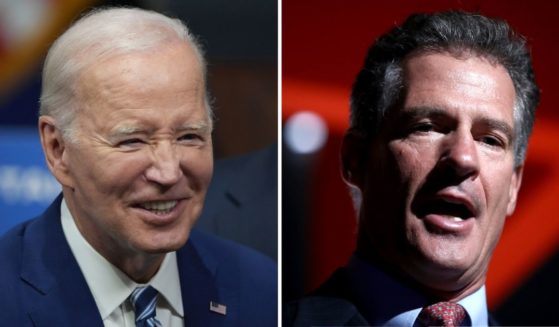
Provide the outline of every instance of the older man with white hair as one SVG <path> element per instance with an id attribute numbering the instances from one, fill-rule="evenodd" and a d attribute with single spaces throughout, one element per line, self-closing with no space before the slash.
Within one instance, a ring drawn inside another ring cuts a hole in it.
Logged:
<path id="1" fill-rule="evenodd" d="M 194 230 L 193 226 L 202 209 L 206 191 L 212 175 L 212 115 L 207 96 L 204 58 L 196 41 L 180 21 L 154 12 L 129 8 L 108 8 L 94 11 L 80 19 L 55 42 L 49 51 L 44 67 L 40 114 L 38 126 L 48 167 L 62 186 L 63 193 L 42 216 L 19 225 L 0 239 L 0 286 L 4 291 L 0 297 L 0 321 L 15 326 L 271 326 L 277 323 L 277 278 L 275 264 L 254 251 Z"/>

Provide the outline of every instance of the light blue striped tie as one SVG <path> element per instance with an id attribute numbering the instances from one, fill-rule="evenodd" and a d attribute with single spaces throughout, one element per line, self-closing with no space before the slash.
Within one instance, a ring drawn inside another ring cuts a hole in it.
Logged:
<path id="1" fill-rule="evenodd" d="M 155 318 L 156 314 L 156 304 L 158 292 L 153 287 L 149 286 L 143 286 L 135 289 L 130 295 L 130 299 L 135 310 L 135 317 L 136 327 L 152 327 L 161 326 L 161 323 Z"/>

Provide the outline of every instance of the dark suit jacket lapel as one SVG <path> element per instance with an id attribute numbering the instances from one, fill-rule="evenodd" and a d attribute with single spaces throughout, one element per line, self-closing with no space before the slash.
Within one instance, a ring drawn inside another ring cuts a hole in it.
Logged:
<path id="1" fill-rule="evenodd" d="M 224 304 L 224 300 L 218 289 L 216 277 L 218 266 L 217 261 L 210 254 L 205 252 L 201 253 L 200 244 L 196 242 L 196 231 L 192 231 L 187 244 L 177 252 L 177 259 L 181 284 L 181 290 L 186 326 L 224 326 L 228 316 L 210 311 L 210 301 Z"/>
<path id="2" fill-rule="evenodd" d="M 25 301 L 29 315 L 35 326 L 102 326 L 102 321 L 93 298 L 85 280 L 64 236 L 60 220 L 60 210 L 61 196 L 56 200 L 39 219 L 29 224 L 23 237 L 21 281 L 24 285 L 24 291 Z"/>

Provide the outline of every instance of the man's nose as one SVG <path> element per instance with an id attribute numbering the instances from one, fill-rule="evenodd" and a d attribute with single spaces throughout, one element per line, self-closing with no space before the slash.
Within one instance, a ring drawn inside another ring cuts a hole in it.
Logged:
<path id="1" fill-rule="evenodd" d="M 162 185 L 168 186 L 177 183 L 182 175 L 182 172 L 180 168 L 180 160 L 176 152 L 175 146 L 168 142 L 163 142 L 154 146 L 152 153 L 152 163 L 145 173 L 147 180 Z"/>
<path id="2" fill-rule="evenodd" d="M 458 130 L 448 135 L 446 139 L 443 141 L 442 152 L 440 157 L 439 164 L 453 171 L 456 175 L 462 179 L 474 178 L 478 176 L 480 168 L 479 159 L 475 140 L 469 131 L 462 131 Z"/>

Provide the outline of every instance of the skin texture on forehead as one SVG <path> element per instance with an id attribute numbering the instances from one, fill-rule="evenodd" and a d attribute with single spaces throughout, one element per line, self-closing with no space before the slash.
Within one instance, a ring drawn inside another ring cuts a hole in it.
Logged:
<path id="1" fill-rule="evenodd" d="M 76 131 L 78 143 L 65 143 L 54 170 L 55 175 L 63 186 L 64 197 L 81 233 L 98 252 L 136 281 L 147 281 L 156 272 L 165 254 L 183 246 L 193 225 L 201 211 L 205 194 L 211 177 L 213 164 L 211 134 L 211 125 L 205 106 L 205 87 L 202 69 L 193 49 L 185 42 L 175 42 L 150 51 L 119 55 L 94 64 L 82 72 L 76 87 L 81 106 L 76 117 Z"/>
<path id="2" fill-rule="evenodd" d="M 161 48 L 151 49 L 140 52 L 117 55 L 90 66 L 82 71 L 76 89 L 77 96 L 82 104 L 81 108 L 93 101 L 100 100 L 120 108 L 125 108 L 131 105 L 137 105 L 137 96 L 149 101 L 149 96 L 153 95 L 153 92 L 160 93 L 159 86 L 164 84 L 176 86 L 172 90 L 175 94 L 165 94 L 176 98 L 184 93 L 188 96 L 195 96 L 199 93 L 205 93 L 205 85 L 201 66 L 196 56 L 194 56 L 192 47 L 184 42 L 175 42 Z M 151 62 L 154 56 L 160 56 L 162 60 L 166 61 L 177 57 L 181 58 L 182 64 L 155 65 L 153 70 L 147 72 L 137 69 Z M 125 94 L 118 93 L 129 85 L 135 85 L 134 89 L 127 89 Z M 95 114 L 95 107 L 91 111 L 83 110 L 87 114 Z M 111 64 L 111 69 L 102 69 L 106 64 Z M 186 57 L 185 52 L 192 54 Z M 84 78 L 89 80 L 83 83 Z"/>
<path id="3" fill-rule="evenodd" d="M 476 100 L 489 102 L 494 101 L 502 102 L 505 106 L 511 105 L 508 92 L 502 93 L 503 86 L 507 86 L 507 91 L 511 91 L 508 86 L 512 86 L 512 92 L 515 92 L 512 81 L 505 68 L 490 58 L 481 57 L 473 53 L 425 52 L 408 57 L 404 62 L 404 79 L 407 85 L 413 83 L 415 79 L 422 78 L 417 82 L 422 82 L 421 88 L 414 88 L 415 94 L 410 92 L 409 87 L 406 96 L 407 101 L 414 101 L 413 97 L 421 93 L 437 92 L 444 88 L 445 92 L 451 89 L 454 94 L 467 98 L 476 98 Z M 492 114 L 500 114 L 502 119 L 508 123 L 512 123 L 509 118 L 508 112 L 495 111 L 491 104 L 485 110 L 494 111 Z M 461 63 L 460 69 L 445 70 L 439 68 L 457 62 Z M 455 103 L 450 104 L 458 108 L 467 105 L 462 98 Z M 419 96 L 415 106 L 420 106 L 423 100 Z M 485 64 L 489 70 L 479 69 L 480 64 Z M 433 83 L 425 83 L 425 81 L 436 81 Z M 484 103 L 476 103 L 477 107 Z M 454 100 L 447 97 L 446 101 Z M 444 87 L 439 83 L 445 83 Z M 512 105 L 514 106 L 514 99 Z"/>
<path id="4" fill-rule="evenodd" d="M 424 53 L 407 58 L 404 68 L 405 95 L 401 105 L 389 114 L 381 131 L 368 146 L 345 146 L 368 151 L 367 162 L 364 166 L 357 165 L 348 181 L 361 189 L 363 200 L 360 222 L 361 235 L 360 250 L 371 253 L 395 272 L 435 296 L 450 299 L 463 298 L 483 285 L 488 262 L 502 230 L 505 218 L 513 212 L 521 177 L 521 168 L 514 170 L 512 139 L 513 123 L 514 87 L 509 75 L 503 67 L 476 56 L 458 58 L 444 53 Z M 433 208 L 425 209 L 425 199 L 434 199 L 461 203 L 475 212 L 475 216 L 457 224 Z M 345 142 L 356 143 L 355 138 L 346 138 Z M 450 224 L 456 229 L 439 229 Z"/>

